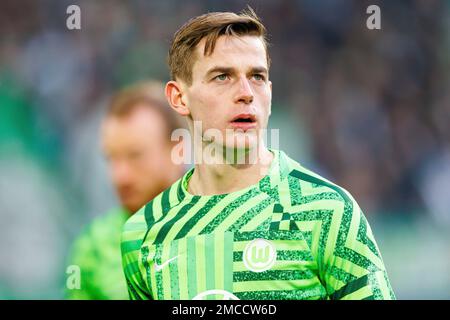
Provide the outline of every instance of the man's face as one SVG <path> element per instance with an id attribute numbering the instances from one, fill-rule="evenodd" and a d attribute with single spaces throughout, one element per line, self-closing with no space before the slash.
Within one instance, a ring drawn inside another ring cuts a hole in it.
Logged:
<path id="1" fill-rule="evenodd" d="M 256 132 L 267 127 L 268 118 L 271 111 L 271 83 L 268 79 L 268 70 L 266 52 L 262 40 L 255 36 L 244 36 L 240 37 L 228 36 L 220 36 L 217 41 L 214 51 L 210 56 L 203 56 L 205 41 L 201 40 L 196 49 L 196 60 L 193 66 L 192 75 L 192 86 L 184 86 L 186 104 L 190 112 L 190 118 L 194 121 L 201 121 L 204 140 L 213 140 L 204 131 L 213 128 L 221 131 L 223 138 L 227 136 L 227 130 L 233 134 L 223 141 L 214 141 L 228 148 L 252 148 L 256 146 L 260 137 Z M 236 145 L 236 138 L 244 136 L 243 131 L 247 137 L 245 143 Z"/>
<path id="2" fill-rule="evenodd" d="M 102 129 L 102 142 L 105 155 L 108 161 L 109 171 L 114 185 L 122 205 L 133 214 L 172 183 L 171 178 L 175 169 L 170 167 L 172 163 L 170 156 L 171 152 L 171 146 L 166 135 L 167 130 L 163 118 L 158 111 L 142 106 L 138 106 L 128 115 L 122 117 L 108 116 L 104 121 Z"/>

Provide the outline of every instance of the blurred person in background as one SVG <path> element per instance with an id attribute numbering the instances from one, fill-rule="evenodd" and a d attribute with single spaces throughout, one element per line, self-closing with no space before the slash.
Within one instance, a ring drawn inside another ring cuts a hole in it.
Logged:
<path id="1" fill-rule="evenodd" d="M 128 299 L 127 289 L 121 265 L 120 246 L 120 234 L 125 221 L 136 211 L 179 178 L 183 172 L 183 167 L 175 164 L 171 160 L 171 154 L 174 144 L 170 139 L 171 132 L 181 126 L 179 121 L 168 108 L 164 95 L 163 85 L 155 81 L 136 84 L 124 89 L 114 96 L 103 120 L 101 131 L 102 146 L 114 187 L 122 206 L 112 209 L 106 214 L 95 219 L 83 232 L 75 242 L 72 251 L 70 264 L 80 267 L 80 289 L 67 289 L 67 299 Z"/>

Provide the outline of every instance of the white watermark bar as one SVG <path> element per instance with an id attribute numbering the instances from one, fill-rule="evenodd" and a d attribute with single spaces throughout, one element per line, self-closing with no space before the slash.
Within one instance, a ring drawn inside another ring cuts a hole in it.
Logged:
<path id="1" fill-rule="evenodd" d="M 250 129 L 245 131 L 240 129 L 226 129 L 224 134 L 221 130 L 214 128 L 207 129 L 203 131 L 201 121 L 194 121 L 194 137 L 188 129 L 180 128 L 172 132 L 171 141 L 179 143 L 172 148 L 171 157 L 173 163 L 178 164 L 190 165 L 205 164 L 211 165 L 218 164 L 237 165 L 266 164 L 262 153 L 266 148 L 273 149 L 279 149 L 279 129 Z"/>

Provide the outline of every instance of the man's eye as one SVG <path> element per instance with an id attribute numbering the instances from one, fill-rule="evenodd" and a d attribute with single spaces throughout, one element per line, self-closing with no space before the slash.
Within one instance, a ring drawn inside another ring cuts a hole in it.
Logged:
<path id="1" fill-rule="evenodd" d="M 260 81 L 264 81 L 265 79 L 265 77 L 263 75 L 259 74 L 254 74 L 253 76 L 255 80 Z"/>
<path id="2" fill-rule="evenodd" d="M 221 74 L 217 76 L 214 78 L 220 81 L 224 81 L 228 79 L 228 75 L 226 74 Z"/>

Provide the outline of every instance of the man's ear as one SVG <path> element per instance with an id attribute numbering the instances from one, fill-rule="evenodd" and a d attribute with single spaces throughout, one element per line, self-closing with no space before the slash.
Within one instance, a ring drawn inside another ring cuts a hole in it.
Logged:
<path id="1" fill-rule="evenodd" d="M 185 102 L 186 98 L 184 94 L 183 89 L 180 83 L 176 81 L 168 81 L 165 87 L 165 94 L 168 101 L 171 107 L 178 113 L 183 116 L 187 116 L 191 113 Z"/>

